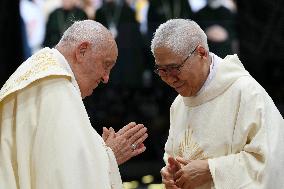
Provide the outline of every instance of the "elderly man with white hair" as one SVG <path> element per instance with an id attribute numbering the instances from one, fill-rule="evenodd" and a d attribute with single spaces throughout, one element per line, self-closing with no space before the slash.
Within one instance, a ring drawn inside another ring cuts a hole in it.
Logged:
<path id="1" fill-rule="evenodd" d="M 109 79 L 109 74 L 115 63 L 118 55 L 117 46 L 111 33 L 104 26 L 94 21 L 87 20 L 76 22 L 68 28 L 54 49 L 44 48 L 32 56 L 17 69 L 2 88 L 0 92 L 0 189 L 7 189 L 122 189 L 122 183 L 118 165 L 145 151 L 144 140 L 148 137 L 144 125 L 131 122 L 116 133 L 112 128 L 108 129 L 104 128 L 103 138 L 93 129 L 83 103 L 82 99 L 91 94 L 100 82 L 107 83 Z"/>
<path id="2" fill-rule="evenodd" d="M 283 188 L 284 182 L 282 178 L 284 173 L 284 123 L 283 118 L 268 94 L 243 66 L 237 55 L 229 55 L 222 59 L 210 52 L 207 43 L 207 38 L 203 30 L 194 21 L 181 19 L 173 19 L 159 26 L 152 40 L 151 49 L 156 61 L 155 71 L 165 83 L 174 88 L 179 94 L 174 101 L 170 109 L 170 126 L 168 139 L 165 145 L 165 156 L 166 166 L 161 169 L 162 180 L 166 188 L 201 189 L 220 189 L 257 188 L 278 189 Z"/>

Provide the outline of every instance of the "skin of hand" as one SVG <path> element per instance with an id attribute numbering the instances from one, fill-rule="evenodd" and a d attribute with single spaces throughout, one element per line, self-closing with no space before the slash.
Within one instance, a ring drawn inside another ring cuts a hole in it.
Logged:
<path id="1" fill-rule="evenodd" d="M 186 160 L 180 157 L 177 157 L 176 160 L 177 161 L 182 165 L 181 169 L 177 171 L 174 177 L 175 183 L 177 186 L 183 189 L 193 189 L 206 183 L 210 181 L 211 180 L 212 182 L 212 177 L 209 169 L 208 160 Z"/>
<path id="2" fill-rule="evenodd" d="M 116 133 L 115 132 L 113 128 L 108 129 L 104 127 L 103 130 L 102 138 L 103 138 L 107 146 L 111 148 L 116 158 L 118 165 L 120 165 L 133 157 L 138 155 L 142 153 L 146 150 L 146 148 L 143 143 L 148 136 L 147 132 L 147 128 L 142 124 L 136 124 L 135 122 L 131 122 L 125 126 Z M 132 144 L 136 144 L 136 149 L 133 150 L 131 146 Z"/>
<path id="3" fill-rule="evenodd" d="M 168 160 L 168 165 L 167 165 L 161 169 L 162 183 L 164 184 L 166 189 L 180 189 L 179 187 L 175 185 L 174 176 L 178 170 L 179 171 L 181 168 L 181 167 L 180 163 L 176 161 L 173 157 L 169 157 Z"/>

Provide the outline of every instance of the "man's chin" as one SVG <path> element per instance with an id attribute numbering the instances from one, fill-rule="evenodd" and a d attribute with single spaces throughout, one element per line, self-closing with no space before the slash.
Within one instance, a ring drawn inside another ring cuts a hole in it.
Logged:
<path id="1" fill-rule="evenodd" d="M 83 94 L 82 93 L 82 97 L 83 99 L 87 97 L 92 95 L 93 94 L 93 90 L 96 88 L 93 89 L 88 91 L 87 93 Z"/>
<path id="2" fill-rule="evenodd" d="M 189 95 L 184 93 L 179 93 L 179 95 L 181 95 L 183 97 L 189 97 Z"/>
<path id="3" fill-rule="evenodd" d="M 90 91 L 88 95 L 89 96 L 91 96 L 93 93 L 95 88 L 94 88 L 91 90 Z"/>
<path id="4" fill-rule="evenodd" d="M 176 90 L 176 92 L 180 95 L 184 97 L 190 97 L 191 96 L 190 92 L 183 90 Z"/>
<path id="5" fill-rule="evenodd" d="M 174 88 L 176 89 L 174 90 L 182 96 L 186 95 L 185 94 L 185 92 L 183 88 L 181 87 L 177 88 Z"/>

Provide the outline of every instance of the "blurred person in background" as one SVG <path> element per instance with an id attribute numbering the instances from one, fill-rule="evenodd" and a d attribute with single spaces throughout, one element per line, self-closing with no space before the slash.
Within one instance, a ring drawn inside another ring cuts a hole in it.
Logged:
<path id="1" fill-rule="evenodd" d="M 80 6 L 84 11 L 87 15 L 88 19 L 93 19 L 95 18 L 96 8 L 97 8 L 95 2 L 92 0 L 81 0 Z"/>
<path id="2" fill-rule="evenodd" d="M 137 0 L 135 5 L 136 15 L 136 20 L 139 22 L 140 26 L 140 30 L 141 34 L 146 35 L 147 35 L 147 21 L 148 23 L 147 17 L 149 5 L 149 1 L 147 0 Z"/>
<path id="3" fill-rule="evenodd" d="M 235 15 L 230 9 L 226 8 L 223 4 L 223 0 L 207 0 L 207 5 L 200 10 L 194 14 L 194 19 L 200 26 L 205 32 L 208 38 L 208 44 L 210 49 L 215 53 L 222 58 L 229 54 L 237 53 L 237 49 L 233 46 L 236 44 L 236 24 Z"/>
<path id="4" fill-rule="evenodd" d="M 283 9 L 284 5 L 284 1 L 278 0 L 269 1 L 265 0 L 235 0 L 238 12 L 237 15 L 237 29 L 238 33 L 240 57 L 247 69 L 251 74 L 270 94 L 283 115 L 284 115 L 284 87 L 283 83 L 284 79 L 284 65 L 283 67 L 284 59 L 284 13 Z"/>
<path id="5" fill-rule="evenodd" d="M 107 84 L 110 72 L 115 64 L 118 53 L 116 43 L 110 32 L 103 25 L 91 20 L 76 22 L 68 28 L 55 48 L 44 48 L 33 55 L 18 68 L 7 81 L 0 92 L 0 188 L 18 189 L 22 188 L 39 189 L 76 189 L 80 188 L 89 189 L 93 188 L 106 189 L 122 189 L 122 184 L 118 166 L 133 157 L 144 152 L 146 148 L 143 143 L 147 136 L 146 129 L 144 125 L 131 122 L 117 132 L 112 129 L 103 128 L 102 138 L 92 127 L 83 103 L 82 99 L 92 94 L 93 90 L 102 82 Z"/>
<path id="6" fill-rule="evenodd" d="M 34 53 L 38 50 L 40 49 L 44 39 L 45 31 L 45 20 L 41 5 L 36 3 L 38 2 L 37 1 L 29 0 L 21 0 L 20 3 L 20 10 L 21 16 L 23 19 L 27 33 L 27 38 L 28 44 L 31 49 L 32 53 Z"/>
<path id="7" fill-rule="evenodd" d="M 62 36 L 64 32 L 74 21 L 83 20 L 87 19 L 88 17 L 87 15 L 82 8 L 79 7 L 79 0 L 62 0 L 62 7 L 58 8 L 51 12 L 48 18 L 46 26 L 45 36 L 43 44 L 44 47 L 49 47 L 51 48 L 55 46 L 58 42 Z"/>
<path id="8" fill-rule="evenodd" d="M 142 37 L 139 28 L 139 23 L 137 22 L 135 13 L 124 0 L 104 0 L 102 6 L 96 11 L 96 15 L 95 20 L 99 22 L 109 29 L 112 33 L 115 39 L 118 46 L 118 51 L 119 55 L 116 66 L 113 70 L 111 79 L 110 84 L 115 86 L 119 88 L 123 87 L 132 88 L 140 88 L 142 81 L 142 75 L 144 67 L 143 63 L 142 50 Z"/>
<path id="9" fill-rule="evenodd" d="M 284 166 L 284 152 L 283 148 L 284 142 L 284 120 L 268 93 L 244 68 L 237 55 L 229 55 L 222 59 L 209 51 L 206 34 L 195 21 L 182 19 L 173 19 L 159 26 L 152 40 L 151 49 L 156 61 L 155 71 L 164 82 L 176 90 L 179 94 L 174 101 L 170 109 L 170 126 L 168 139 L 165 145 L 164 159 L 167 165 L 161 169 L 161 173 L 163 182 L 167 188 L 196 188 L 200 189 L 221 188 L 274 188 L 279 189 L 284 186 L 284 182 L 282 178 Z"/>
<path id="10" fill-rule="evenodd" d="M 155 31 L 158 27 L 161 24 L 170 19 L 177 18 L 182 18 L 187 19 L 185 18 L 191 19 L 193 15 L 193 13 L 191 9 L 191 7 L 188 0 L 151 0 L 149 1 L 148 20 L 148 25 L 149 39 L 151 40 L 153 35 Z"/>

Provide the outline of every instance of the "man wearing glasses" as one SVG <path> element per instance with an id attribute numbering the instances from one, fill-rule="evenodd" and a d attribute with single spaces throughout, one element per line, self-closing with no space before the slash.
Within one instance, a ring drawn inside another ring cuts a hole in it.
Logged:
<path id="1" fill-rule="evenodd" d="M 282 178 L 284 166 L 284 152 L 283 148 L 284 142 L 284 123 L 283 118 L 267 93 L 251 76 L 244 68 L 237 55 L 229 55 L 222 59 L 209 51 L 207 37 L 204 32 L 194 21 L 181 19 L 173 19 L 159 26 L 152 40 L 151 49 L 156 61 L 155 71 L 161 78 L 165 82 L 176 90 L 179 94 L 174 101 L 170 109 L 170 126 L 168 139 L 165 146 L 165 153 L 164 158 L 166 165 L 161 171 L 163 183 L 167 189 L 188 188 L 208 189 L 215 188 L 225 189 L 248 188 L 280 188 L 284 186 L 284 182 Z"/>

